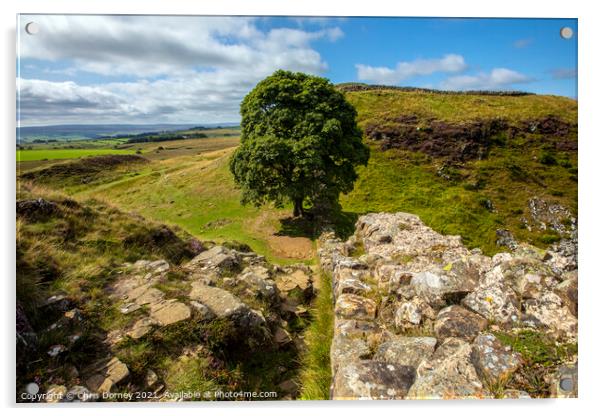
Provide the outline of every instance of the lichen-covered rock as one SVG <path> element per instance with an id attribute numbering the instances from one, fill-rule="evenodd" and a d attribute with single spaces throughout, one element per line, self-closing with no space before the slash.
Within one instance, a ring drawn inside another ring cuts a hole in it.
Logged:
<path id="1" fill-rule="evenodd" d="M 480 332 L 487 328 L 488 323 L 486 319 L 457 305 L 452 305 L 439 311 L 434 325 L 434 329 L 438 339 L 442 340 L 449 337 L 455 337 L 464 339 L 470 341 L 474 339 Z"/>
<path id="2" fill-rule="evenodd" d="M 339 333 L 333 336 L 330 352 L 332 373 L 334 374 L 339 366 L 340 365 L 358 361 L 369 357 L 371 353 L 370 349 L 366 341 L 362 337 L 344 335 Z"/>
<path id="3" fill-rule="evenodd" d="M 335 319 L 334 330 L 334 335 L 342 334 L 346 336 L 350 335 L 355 336 L 366 338 L 371 334 L 381 331 L 379 327 L 374 321 L 369 321 L 349 319 Z"/>
<path id="4" fill-rule="evenodd" d="M 491 385 L 502 382 L 508 381 L 514 372 L 518 369 L 521 364 L 521 355 L 511 351 L 510 347 L 503 345 L 493 334 L 480 334 L 474 341 L 472 347 L 472 362 L 476 370 L 482 381 Z"/>
<path id="5" fill-rule="evenodd" d="M 410 327 L 419 325 L 422 322 L 423 318 L 431 319 L 435 319 L 435 313 L 428 303 L 426 303 L 422 298 L 416 297 L 409 301 L 400 303 L 396 310 L 394 319 L 395 325 L 398 329 L 405 329 Z"/>
<path id="6" fill-rule="evenodd" d="M 365 295 L 372 291 L 370 286 L 363 281 L 368 276 L 368 272 L 364 270 L 341 269 L 336 275 L 333 283 L 335 298 L 343 294 L 348 294 Z"/>
<path id="7" fill-rule="evenodd" d="M 563 303 L 575 317 L 578 317 L 578 284 L 576 276 L 565 280 L 554 288 L 554 293 L 559 296 Z"/>
<path id="8" fill-rule="evenodd" d="M 430 359 L 426 360 L 418 367 L 416 380 L 408 392 L 407 399 L 455 399 L 478 398 L 489 398 L 490 394 L 486 390 L 481 382 L 471 361 L 471 346 L 467 342 L 457 338 L 448 338 L 440 345 Z"/>
<path id="9" fill-rule="evenodd" d="M 193 300 L 191 302 L 190 300 L 190 305 L 196 313 L 199 320 L 202 321 L 209 321 L 213 320 L 216 316 L 208 307 L 200 302 Z"/>
<path id="10" fill-rule="evenodd" d="M 527 392 L 515 389 L 505 389 L 502 395 L 503 400 L 504 399 L 529 399 L 531 398 L 529 394 Z"/>
<path id="11" fill-rule="evenodd" d="M 376 312 L 376 303 L 371 299 L 352 294 L 343 294 L 337 298 L 335 309 L 335 315 L 340 318 L 350 319 L 370 320 L 375 318 Z"/>
<path id="12" fill-rule="evenodd" d="M 449 274 L 444 271 L 436 273 L 432 271 L 422 271 L 424 272 L 415 273 L 412 278 L 410 283 L 413 288 L 416 295 L 421 297 L 434 306 L 443 304 L 443 298 L 457 294 L 464 295 L 472 290 L 476 287 L 477 279 L 466 275 L 458 275 Z M 452 263 L 449 263 L 449 268 L 453 267 Z"/>
<path id="13" fill-rule="evenodd" d="M 261 266 L 252 266 L 246 268 L 237 278 L 237 283 L 244 285 L 248 288 L 258 297 L 273 303 L 277 301 L 278 295 L 275 282 L 269 278 L 269 275 L 266 268 Z"/>
<path id="14" fill-rule="evenodd" d="M 378 348 L 373 358 L 374 360 L 417 368 L 423 361 L 429 359 L 435 349 L 437 339 L 432 337 L 411 337 L 399 336 L 387 341 L 383 342 Z"/>
<path id="15" fill-rule="evenodd" d="M 344 398 L 375 397 L 365 389 L 381 385 L 359 370 L 369 362 L 403 365 L 417 368 L 417 375 L 407 398 L 489 398 L 495 393 L 496 397 L 518 398 L 529 397 L 525 392 L 518 390 L 499 390 L 521 364 L 520 356 L 501 344 L 493 335 L 484 332 L 491 323 L 492 330 L 530 327 L 540 332 L 548 332 L 562 342 L 576 340 L 577 320 L 576 228 L 560 222 L 566 229 L 565 242 L 556 244 L 547 251 L 513 240 L 511 252 L 488 257 L 477 249 L 468 250 L 458 236 L 444 236 L 424 225 L 417 216 L 403 213 L 374 213 L 361 216 L 356 223 L 356 233 L 344 242 L 327 233 L 320 238 L 319 257 L 323 270 L 332 274 L 332 291 L 335 302 L 334 335 L 331 352 L 334 396 Z M 362 255 L 354 258 L 360 246 L 363 251 Z"/>
<path id="16" fill-rule="evenodd" d="M 480 286 L 473 292 L 469 293 L 462 301 L 463 305 L 479 314 L 485 318 L 506 325 L 513 325 L 518 323 L 520 314 L 518 298 L 514 292 L 508 287 L 502 283 L 492 283 Z"/>
<path id="17" fill-rule="evenodd" d="M 213 269 L 222 272 L 230 271 L 229 272 L 240 270 L 241 262 L 240 256 L 233 250 L 218 245 L 201 253 L 188 262 L 183 268 L 191 272 L 199 272 L 205 269 Z"/>
<path id="18" fill-rule="evenodd" d="M 334 377 L 332 392 L 332 399 L 337 400 L 386 399 L 404 399 L 415 378 L 415 369 L 412 367 L 393 364 L 370 360 L 366 360 L 351 363 L 341 366 L 337 371 Z"/>
<path id="19" fill-rule="evenodd" d="M 408 271 L 404 265 L 392 264 L 383 264 L 375 267 L 375 276 L 378 282 L 378 288 L 386 290 L 390 294 L 396 293 L 405 299 L 411 299 L 415 294 L 414 288 L 412 287 L 411 282 L 414 274 Z"/>
<path id="20" fill-rule="evenodd" d="M 557 338 L 564 338 L 570 340 L 575 340 L 577 336 L 577 320 L 571 313 L 568 307 L 564 306 L 561 298 L 556 294 L 552 292 L 546 292 L 537 299 L 530 299 L 524 302 L 525 313 L 528 317 L 532 317 L 536 320 L 535 324 L 544 328 L 553 336 Z"/>

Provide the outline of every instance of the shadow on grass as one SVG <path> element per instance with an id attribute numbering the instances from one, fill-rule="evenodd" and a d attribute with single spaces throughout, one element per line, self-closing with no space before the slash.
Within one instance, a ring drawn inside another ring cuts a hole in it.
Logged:
<path id="1" fill-rule="evenodd" d="M 328 217 L 316 215 L 312 213 L 305 217 L 289 217 L 280 220 L 281 228 L 276 235 L 294 237 L 305 237 L 313 240 L 319 237 L 322 231 L 329 226 L 334 228 L 336 235 L 341 239 L 345 240 L 351 236 L 354 232 L 357 219 L 362 214 L 353 212 L 345 212 L 340 210 L 329 213 Z"/>

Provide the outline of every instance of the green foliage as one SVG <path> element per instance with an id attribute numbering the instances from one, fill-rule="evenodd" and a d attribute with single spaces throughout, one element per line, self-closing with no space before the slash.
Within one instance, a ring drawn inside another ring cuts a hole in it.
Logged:
<path id="1" fill-rule="evenodd" d="M 543 333 L 530 330 L 523 330 L 517 333 L 511 333 L 499 332 L 495 333 L 496 337 L 504 344 L 509 346 L 515 351 L 520 353 L 526 365 L 532 365 L 536 364 L 551 367 L 556 365 L 569 357 L 577 351 L 575 344 L 557 344 L 549 337 Z"/>
<path id="2" fill-rule="evenodd" d="M 241 144 L 232 157 L 229 167 L 236 182 L 242 189 L 242 202 L 258 206 L 273 201 L 278 208 L 288 201 L 294 203 L 296 215 L 303 213 L 303 203 L 308 202 L 313 205 L 323 202 L 336 202 L 340 193 L 350 192 L 357 177 L 355 166 L 367 164 L 370 150 L 362 143 L 361 133 L 356 123 L 356 111 L 334 87 L 328 80 L 300 73 L 278 71 L 259 83 L 244 99 L 241 105 Z"/>

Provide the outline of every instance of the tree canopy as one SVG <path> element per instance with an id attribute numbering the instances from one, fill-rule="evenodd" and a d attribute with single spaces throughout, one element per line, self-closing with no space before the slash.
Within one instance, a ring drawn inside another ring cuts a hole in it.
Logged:
<path id="1" fill-rule="evenodd" d="M 258 206 L 272 201 L 279 207 L 289 201 L 294 204 L 294 216 L 305 215 L 304 203 L 313 206 L 338 203 L 339 194 L 350 192 L 357 177 L 355 166 L 366 165 L 369 158 L 369 148 L 362 143 L 362 132 L 356 124 L 356 110 L 327 79 L 305 74 L 279 70 L 259 83 L 241 102 L 241 143 L 230 160 L 230 169 L 242 191 L 242 204 L 252 203 Z"/>

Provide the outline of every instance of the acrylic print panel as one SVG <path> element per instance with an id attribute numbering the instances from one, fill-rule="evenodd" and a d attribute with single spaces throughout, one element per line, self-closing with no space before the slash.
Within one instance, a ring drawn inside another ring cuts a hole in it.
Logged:
<path id="1" fill-rule="evenodd" d="M 18 17 L 17 239 L 17 402 L 336 399 L 451 399 L 577 397 L 577 127 L 576 57 L 578 28 L 576 19 L 506 19 L 22 15 Z"/>

